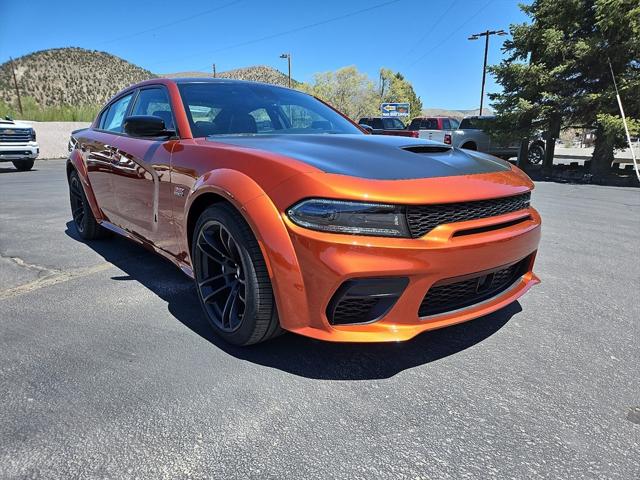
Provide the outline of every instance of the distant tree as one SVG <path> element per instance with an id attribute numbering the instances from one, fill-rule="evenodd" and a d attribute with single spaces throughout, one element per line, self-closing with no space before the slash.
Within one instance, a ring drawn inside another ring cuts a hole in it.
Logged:
<path id="1" fill-rule="evenodd" d="M 501 128 L 509 128 L 526 137 L 538 128 L 547 131 L 547 154 L 544 167 L 551 168 L 554 144 L 561 127 L 578 125 L 596 129 L 596 144 L 591 167 L 592 174 L 599 178 L 609 172 L 615 146 L 619 146 L 621 122 L 617 121 L 618 111 L 608 59 L 614 68 L 627 116 L 640 118 L 640 2 L 633 0 L 536 0 L 530 5 L 521 5 L 521 9 L 532 19 L 531 23 L 511 26 L 512 39 L 505 41 L 503 50 L 509 55 L 502 63 L 490 69 L 504 90 L 490 95 L 493 106 L 500 118 Z"/>
<path id="2" fill-rule="evenodd" d="M 422 103 L 420 98 L 416 94 L 411 83 L 407 81 L 400 72 L 394 72 L 390 69 L 382 68 L 380 72 L 378 89 L 380 98 L 380 103 L 401 103 L 408 102 L 410 105 L 410 118 L 420 115 L 422 110 Z"/>
<path id="3" fill-rule="evenodd" d="M 380 114 L 380 104 L 386 102 L 409 102 L 412 116 L 419 115 L 422 109 L 422 103 L 415 93 L 411 84 L 399 73 L 384 68 L 380 70 L 380 77 L 378 85 L 365 74 L 358 71 L 355 66 L 348 66 L 333 72 L 326 72 L 315 74 L 312 84 L 302 84 L 297 87 L 327 102 L 356 121 L 365 116 L 375 116 Z"/>
<path id="4" fill-rule="evenodd" d="M 374 115 L 378 112 L 377 103 L 377 97 L 374 82 L 370 80 L 366 74 L 359 72 L 355 66 L 348 66 L 332 72 L 315 73 L 313 83 L 299 85 L 301 89 L 325 101 L 348 116 L 356 122 L 360 117 Z"/>

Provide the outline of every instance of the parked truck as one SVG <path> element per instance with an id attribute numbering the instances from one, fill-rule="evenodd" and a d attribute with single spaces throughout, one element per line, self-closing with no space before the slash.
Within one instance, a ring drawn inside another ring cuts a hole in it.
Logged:
<path id="1" fill-rule="evenodd" d="M 407 129 L 404 124 L 399 118 L 393 117 L 364 117 L 359 120 L 359 125 L 372 134 L 377 135 L 390 135 L 397 136 L 418 137 L 418 132 Z"/>
<path id="2" fill-rule="evenodd" d="M 414 118 L 408 128 L 418 132 L 419 138 L 423 138 L 441 142 L 459 148 L 481 151 L 506 159 L 517 157 L 521 141 L 515 138 L 506 142 L 498 142 L 493 139 L 484 131 L 485 125 L 495 117 L 491 116 L 471 116 L 465 118 L 460 122 L 450 117 L 418 117 Z M 544 156 L 544 142 L 538 138 L 529 145 L 529 160 L 533 163 L 540 163 Z"/>

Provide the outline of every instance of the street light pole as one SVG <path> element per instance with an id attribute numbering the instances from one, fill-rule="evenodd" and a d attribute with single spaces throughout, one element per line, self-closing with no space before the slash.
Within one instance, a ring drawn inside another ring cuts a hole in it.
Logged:
<path id="1" fill-rule="evenodd" d="M 284 53 L 280 55 L 281 60 L 286 58 L 288 63 L 288 87 L 291 88 L 291 54 L 289 53 Z"/>
<path id="2" fill-rule="evenodd" d="M 487 31 L 471 35 L 468 39 L 471 40 L 476 40 L 483 36 L 485 37 L 485 41 L 484 58 L 483 66 L 482 83 L 481 89 L 480 108 L 480 117 L 483 113 L 484 89 L 485 91 L 486 71 L 487 61 L 489 42 L 489 37 L 492 35 L 498 35 L 502 36 L 508 34 L 503 30 L 496 30 L 492 31 L 488 30 Z"/>
<path id="3" fill-rule="evenodd" d="M 216 78 L 216 64 L 214 63 L 212 64 L 213 72 L 213 78 Z"/>

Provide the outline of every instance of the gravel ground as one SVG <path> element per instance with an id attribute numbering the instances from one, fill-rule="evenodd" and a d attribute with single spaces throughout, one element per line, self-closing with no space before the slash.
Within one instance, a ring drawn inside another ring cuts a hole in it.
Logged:
<path id="1" fill-rule="evenodd" d="M 389 478 L 640 479 L 640 336 L 639 279 L 640 189 L 538 183 L 533 202 L 544 216 L 543 238 L 536 266 L 542 282 L 518 302 L 496 313 L 465 324 L 422 335 L 407 343 L 376 345 L 328 344 L 288 334 L 266 344 L 244 349 L 229 347 L 211 335 L 199 311 L 192 283 L 172 265 L 121 238 L 82 243 L 70 223 L 63 161 L 37 162 L 34 172 L 0 168 L 0 478 L 343 478 L 356 479 Z"/>

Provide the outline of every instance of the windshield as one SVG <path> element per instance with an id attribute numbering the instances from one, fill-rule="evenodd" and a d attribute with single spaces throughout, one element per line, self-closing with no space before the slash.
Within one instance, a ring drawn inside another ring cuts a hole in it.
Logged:
<path id="1" fill-rule="evenodd" d="M 249 134 L 363 134 L 357 127 L 315 98 L 297 91 L 274 86 L 248 83 L 215 83 L 180 83 L 178 85 L 194 138 L 214 135 Z"/>

